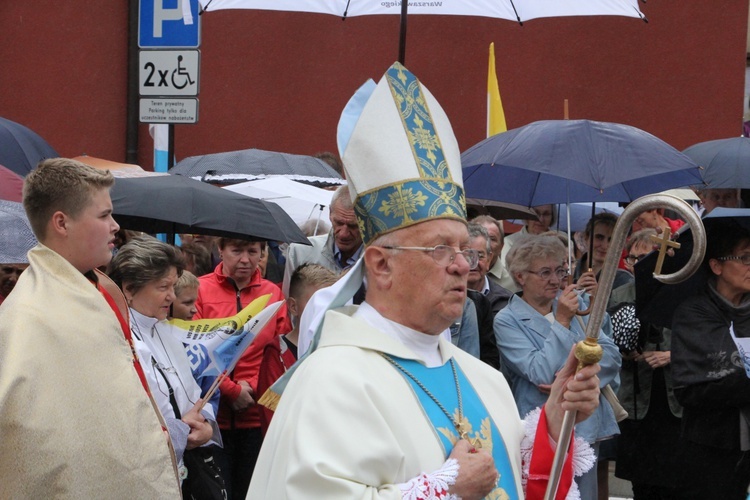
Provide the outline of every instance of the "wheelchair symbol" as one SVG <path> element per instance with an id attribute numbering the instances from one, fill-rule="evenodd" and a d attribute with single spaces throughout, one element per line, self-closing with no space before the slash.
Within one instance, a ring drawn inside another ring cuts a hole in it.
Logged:
<path id="1" fill-rule="evenodd" d="M 177 89 L 182 89 L 189 85 L 193 85 L 195 82 L 191 78 L 188 71 L 182 66 L 183 56 L 179 55 L 177 58 L 178 64 L 177 69 L 173 70 L 171 77 L 172 82 L 173 86 Z M 178 77 L 176 82 L 176 76 Z M 179 80 L 180 84 L 177 84 Z"/>

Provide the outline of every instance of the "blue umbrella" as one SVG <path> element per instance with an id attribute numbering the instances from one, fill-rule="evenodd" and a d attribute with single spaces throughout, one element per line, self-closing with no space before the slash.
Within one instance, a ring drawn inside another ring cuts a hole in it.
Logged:
<path id="1" fill-rule="evenodd" d="M 42 138 L 32 130 L 16 122 L 0 117 L 0 163 L 20 176 L 24 177 L 35 168 L 40 161 L 49 158 L 55 158 L 59 156 L 57 152 Z"/>
<path id="2" fill-rule="evenodd" d="M 620 124 L 582 120 L 550 120 L 540 121 L 487 138 L 462 154 L 464 185 L 467 198 L 496 200 L 528 206 L 571 202 L 632 201 L 642 196 L 674 188 L 702 183 L 699 167 L 688 157 L 655 136 L 634 127 Z"/>
<path id="3" fill-rule="evenodd" d="M 682 152 L 704 168 L 703 179 L 706 188 L 712 189 L 731 188 L 750 188 L 750 138 L 742 137 L 723 139 L 702 142 L 691 146 Z"/>

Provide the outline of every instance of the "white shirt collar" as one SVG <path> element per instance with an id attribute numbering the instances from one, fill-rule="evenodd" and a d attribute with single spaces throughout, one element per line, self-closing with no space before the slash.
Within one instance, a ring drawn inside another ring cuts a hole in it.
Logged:
<path id="1" fill-rule="evenodd" d="M 366 302 L 363 302 L 353 316 L 367 323 L 371 326 L 377 329 L 386 335 L 400 342 L 411 350 L 424 362 L 427 367 L 443 366 L 443 362 L 439 348 L 439 339 L 440 335 L 447 335 L 448 342 L 450 339 L 450 330 L 448 329 L 439 335 L 431 335 L 423 333 L 400 324 L 388 319 L 383 316 L 374 308 Z"/>
<path id="2" fill-rule="evenodd" d="M 481 292 L 482 294 L 486 296 L 487 295 L 490 293 L 490 286 L 488 278 L 486 274 L 484 277 L 484 286 Z"/>

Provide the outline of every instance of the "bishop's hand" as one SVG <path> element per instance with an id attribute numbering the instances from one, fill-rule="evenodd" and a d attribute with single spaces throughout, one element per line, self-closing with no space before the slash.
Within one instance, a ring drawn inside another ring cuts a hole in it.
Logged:
<path id="1" fill-rule="evenodd" d="M 575 347 L 572 347 L 565 365 L 558 373 L 552 385 L 549 398 L 545 406 L 550 437 L 554 440 L 558 440 L 565 411 L 576 411 L 576 423 L 586 419 L 598 408 L 600 391 L 598 374 L 600 367 L 598 363 L 586 366 L 576 373 L 578 362 L 575 356 Z"/>
<path id="2" fill-rule="evenodd" d="M 495 488 L 498 478 L 498 474 L 492 456 L 485 451 L 474 447 L 469 441 L 462 439 L 457 442 L 448 458 L 457 460 L 459 467 L 458 475 L 454 484 L 449 488 L 449 492 L 456 495 L 463 500 L 483 499 Z"/>

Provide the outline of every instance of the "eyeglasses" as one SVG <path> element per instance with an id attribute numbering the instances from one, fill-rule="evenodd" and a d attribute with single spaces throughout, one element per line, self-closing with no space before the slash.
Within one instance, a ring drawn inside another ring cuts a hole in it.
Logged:
<path id="1" fill-rule="evenodd" d="M 750 254 L 744 254 L 737 256 L 731 255 L 733 256 L 727 256 L 718 258 L 717 260 L 722 261 L 736 260 L 740 261 L 743 265 L 748 266 L 750 266 Z"/>
<path id="2" fill-rule="evenodd" d="M 628 254 L 624 259 L 624 260 L 627 264 L 632 266 L 649 254 L 644 254 L 638 255 Z"/>
<path id="3" fill-rule="evenodd" d="M 476 269 L 479 259 L 479 252 L 474 249 L 467 249 L 459 251 L 452 247 L 447 245 L 437 245 L 433 247 L 388 246 L 382 246 L 382 248 L 393 250 L 408 250 L 429 252 L 435 262 L 439 265 L 447 267 L 454 262 L 457 254 L 461 254 L 469 265 L 470 269 Z"/>
<path id="4" fill-rule="evenodd" d="M 540 279 L 546 281 L 551 279 L 553 275 L 559 280 L 566 278 L 569 274 L 568 270 L 563 268 L 559 268 L 553 271 L 553 270 L 546 268 L 539 271 L 533 271 L 529 270 L 525 272 L 537 275 Z"/>

